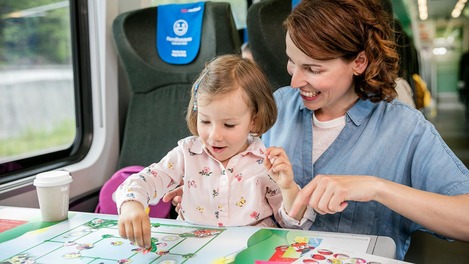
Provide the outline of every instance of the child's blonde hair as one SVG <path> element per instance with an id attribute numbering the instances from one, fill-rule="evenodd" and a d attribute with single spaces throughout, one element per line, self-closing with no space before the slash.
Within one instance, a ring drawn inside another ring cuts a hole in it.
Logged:
<path id="1" fill-rule="evenodd" d="M 244 90 L 243 97 L 251 111 L 254 122 L 254 127 L 250 134 L 260 136 L 272 127 L 276 120 L 277 116 L 277 110 L 270 83 L 260 68 L 248 59 L 245 59 L 238 55 L 221 55 L 208 63 L 195 82 L 192 87 L 190 100 L 187 111 L 186 120 L 189 130 L 193 135 L 198 136 L 197 125 L 197 99 L 202 93 L 204 96 L 204 100 L 212 100 L 214 96 L 228 94 L 238 89 Z M 230 108 L 236 106 L 226 106 Z"/>

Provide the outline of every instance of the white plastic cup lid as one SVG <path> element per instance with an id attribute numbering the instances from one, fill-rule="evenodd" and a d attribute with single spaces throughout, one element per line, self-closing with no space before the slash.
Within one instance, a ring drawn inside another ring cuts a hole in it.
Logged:
<path id="1" fill-rule="evenodd" d="M 38 187 L 51 187 L 63 185 L 71 183 L 73 181 L 71 176 L 69 172 L 65 171 L 48 171 L 50 172 L 45 172 L 37 174 L 33 184 Z"/>

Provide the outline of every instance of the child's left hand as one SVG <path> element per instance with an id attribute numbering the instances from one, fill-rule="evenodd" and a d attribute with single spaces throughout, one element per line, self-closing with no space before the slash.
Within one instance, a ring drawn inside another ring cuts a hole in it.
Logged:
<path id="1" fill-rule="evenodd" d="M 264 160 L 264 165 L 267 169 L 270 176 L 277 184 L 282 194 L 283 204 L 284 210 L 288 213 L 291 209 L 291 207 L 300 190 L 299 186 L 295 183 L 293 171 L 292 166 L 287 155 L 283 148 L 277 147 L 270 147 L 265 150 L 266 157 Z M 296 209 L 296 213 L 290 216 L 297 220 L 301 220 L 306 209 L 306 206 L 302 206 L 302 208 Z"/>
<path id="2" fill-rule="evenodd" d="M 268 147 L 265 152 L 266 157 L 264 160 L 264 165 L 267 169 L 269 171 L 269 175 L 273 178 L 281 189 L 298 188 L 294 181 L 294 177 L 293 173 L 292 166 L 283 148 L 277 147 Z"/>

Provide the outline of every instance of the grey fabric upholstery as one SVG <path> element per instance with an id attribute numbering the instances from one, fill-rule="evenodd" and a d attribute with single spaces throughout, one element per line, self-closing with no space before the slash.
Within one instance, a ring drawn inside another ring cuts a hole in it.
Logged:
<path id="1" fill-rule="evenodd" d="M 287 71 L 287 63 L 288 59 L 285 50 L 286 49 L 285 40 L 286 32 L 282 24 L 291 11 L 291 0 L 264 0 L 254 4 L 249 8 L 247 16 L 247 29 L 248 39 L 254 60 L 258 63 L 265 73 L 270 81 L 274 89 L 284 86 L 289 85 L 291 78 Z"/>
<path id="2" fill-rule="evenodd" d="M 154 162 L 158 162 L 166 153 L 176 146 L 178 140 L 190 134 L 186 126 L 185 117 L 187 107 L 190 97 L 190 91 L 192 83 L 209 60 L 218 55 L 230 53 L 239 53 L 241 41 L 233 19 L 230 4 L 221 2 L 206 2 L 202 26 L 201 46 L 198 55 L 191 63 L 184 65 L 173 65 L 163 62 L 158 55 L 156 48 L 156 33 L 157 7 L 146 8 L 121 14 L 113 21 L 113 36 L 119 57 L 127 76 L 132 93 L 127 112 L 119 163 L 119 168 L 131 165 L 139 165 L 146 166 Z"/>

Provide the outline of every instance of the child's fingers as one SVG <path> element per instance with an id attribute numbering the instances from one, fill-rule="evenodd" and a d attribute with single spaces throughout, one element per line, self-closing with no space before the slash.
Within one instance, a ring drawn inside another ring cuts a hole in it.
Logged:
<path id="1" fill-rule="evenodd" d="M 151 226 L 149 218 L 147 219 L 145 219 L 142 223 L 143 238 L 143 242 L 144 248 L 150 248 L 151 246 Z"/>
<path id="2" fill-rule="evenodd" d="M 273 167 L 277 166 L 278 164 L 277 157 L 275 156 L 273 157 L 272 157 L 268 159 L 272 166 Z"/>
<path id="3" fill-rule="evenodd" d="M 143 224 L 140 222 L 134 222 L 133 229 L 134 240 L 132 240 L 136 242 L 139 247 L 145 248 L 146 247 L 144 237 L 145 239 L 145 236 L 143 232 Z"/>
<path id="4" fill-rule="evenodd" d="M 123 221 L 118 221 L 118 228 L 119 234 L 122 238 L 127 239 L 128 239 L 126 232 L 125 224 L 123 223 L 121 222 Z"/>
<path id="5" fill-rule="evenodd" d="M 285 163 L 281 163 L 276 165 L 273 167 L 273 170 L 275 170 L 275 172 L 281 172 L 287 169 L 288 168 L 286 164 Z"/>
<path id="6" fill-rule="evenodd" d="M 268 157 L 266 152 L 266 159 L 265 157 L 263 163 L 266 169 L 269 170 L 271 169 L 272 165 L 271 161 Z"/>
<path id="7" fill-rule="evenodd" d="M 288 166 L 290 166 L 290 164 L 289 160 L 282 156 L 276 156 L 271 159 L 270 159 L 272 163 L 272 170 L 275 172 L 279 172 L 283 170 L 288 169 Z"/>
<path id="8" fill-rule="evenodd" d="M 264 164 L 268 170 L 273 171 L 271 172 L 277 173 L 288 168 L 289 165 L 290 167 L 290 163 L 283 148 L 275 147 L 270 147 L 265 150 L 266 157 L 264 160 Z"/>
<path id="9" fill-rule="evenodd" d="M 271 158 L 277 156 L 282 155 L 283 151 L 284 152 L 282 148 L 274 147 L 270 147 L 265 153 L 268 158 Z"/>
<path id="10" fill-rule="evenodd" d="M 129 241 L 134 242 L 135 242 L 135 239 L 134 228 L 131 222 L 130 224 L 126 224 L 125 231 L 125 236 Z"/>

